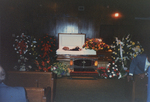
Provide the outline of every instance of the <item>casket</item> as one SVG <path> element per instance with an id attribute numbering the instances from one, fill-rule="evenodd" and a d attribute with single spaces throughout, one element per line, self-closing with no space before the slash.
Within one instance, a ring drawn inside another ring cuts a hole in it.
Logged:
<path id="1" fill-rule="evenodd" d="M 74 33 L 59 33 L 58 36 L 58 45 L 59 43 L 58 48 L 56 51 L 56 54 L 59 55 L 96 55 L 96 51 L 94 50 L 86 49 L 81 47 L 84 45 L 85 41 L 86 34 Z M 69 47 L 69 49 L 73 49 L 74 48 L 78 46 L 78 47 L 82 49 L 79 51 L 71 51 L 63 50 L 63 47 Z"/>

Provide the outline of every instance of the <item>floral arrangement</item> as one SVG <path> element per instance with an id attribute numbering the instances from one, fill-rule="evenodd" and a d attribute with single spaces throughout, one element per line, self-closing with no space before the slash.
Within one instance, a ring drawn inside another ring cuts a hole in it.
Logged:
<path id="1" fill-rule="evenodd" d="M 138 41 L 136 42 L 131 41 L 131 37 L 130 34 L 122 38 L 122 40 L 119 40 L 116 36 L 116 41 L 114 41 L 111 47 L 112 49 L 112 60 L 111 64 L 113 61 L 114 65 L 118 65 L 116 66 L 114 66 L 106 67 L 110 70 L 107 70 L 108 74 L 109 74 L 108 77 L 111 78 L 115 76 L 119 77 L 117 78 L 122 78 L 127 75 L 127 72 L 128 74 L 130 64 L 133 58 L 137 56 L 138 54 L 142 54 L 144 51 L 144 50 Z M 119 75 L 118 73 L 119 70 Z M 115 72 L 117 73 L 114 73 Z"/>
<path id="2" fill-rule="evenodd" d="M 41 61 L 41 63 L 38 62 L 38 60 L 35 60 L 35 63 L 38 68 L 37 72 L 39 70 L 40 71 L 42 71 L 46 72 L 51 71 L 51 65 L 49 60 L 45 61 Z"/>
<path id="3" fill-rule="evenodd" d="M 56 61 L 56 39 L 52 36 L 50 36 L 48 34 L 44 35 L 41 39 L 40 37 L 37 44 L 37 54 L 38 52 L 35 62 L 37 66 L 40 71 L 50 71 L 50 68 L 52 64 Z"/>
<path id="4" fill-rule="evenodd" d="M 118 67 L 120 66 L 118 65 L 113 61 L 111 62 L 109 62 L 107 66 L 107 72 L 108 78 L 118 78 L 120 74 L 120 69 Z"/>
<path id="5" fill-rule="evenodd" d="M 69 72 L 68 67 L 69 69 L 69 66 L 61 62 L 57 62 L 53 63 L 53 65 L 51 67 L 51 71 L 57 74 L 58 75 L 64 75 L 68 73 Z"/>
<path id="6" fill-rule="evenodd" d="M 18 63 L 14 68 L 16 69 L 14 70 L 27 71 L 31 70 L 36 71 L 34 70 L 41 71 L 51 71 L 50 69 L 52 64 L 55 62 L 56 58 L 56 41 L 54 37 L 50 36 L 47 34 L 45 35 L 41 38 L 37 40 L 35 37 L 31 36 L 24 35 L 24 33 L 23 32 L 20 36 L 16 36 L 15 39 L 15 43 L 13 45 L 15 52 L 19 55 L 18 58 Z"/>
<path id="7" fill-rule="evenodd" d="M 83 46 L 82 47 L 86 49 L 92 49 L 96 51 L 101 50 L 105 50 L 105 51 L 110 49 L 110 46 L 106 44 L 103 42 L 102 43 L 102 39 L 94 38 L 90 39 L 87 39 Z"/>
<path id="8" fill-rule="evenodd" d="M 97 67 L 97 72 L 98 72 L 100 77 L 103 78 L 107 79 L 106 78 L 108 77 L 106 68 L 104 67 L 99 67 L 98 69 Z"/>
<path id="9" fill-rule="evenodd" d="M 36 42 L 37 44 L 36 38 L 29 36 L 28 36 L 23 33 L 19 36 L 18 34 L 15 38 L 15 43 L 13 45 L 14 49 L 18 56 L 18 64 L 13 68 L 16 70 L 24 71 L 31 70 L 32 66 L 31 65 L 31 60 L 29 60 L 35 56 L 33 55 L 37 55 L 36 54 L 34 49 L 36 48 Z"/>

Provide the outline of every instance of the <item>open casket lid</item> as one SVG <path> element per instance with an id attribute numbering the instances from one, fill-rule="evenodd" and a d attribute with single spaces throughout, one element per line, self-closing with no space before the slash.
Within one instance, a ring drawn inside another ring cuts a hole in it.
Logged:
<path id="1" fill-rule="evenodd" d="M 66 46 L 67 47 L 69 47 L 71 49 L 76 47 L 77 46 L 81 48 L 82 48 L 83 44 L 84 46 L 85 40 L 85 35 L 87 34 L 73 33 L 59 33 L 58 35 L 59 45 L 59 49 L 61 49 Z"/>
<path id="2" fill-rule="evenodd" d="M 96 55 L 96 51 L 82 48 L 82 46 L 83 46 L 85 42 L 85 38 L 86 34 L 74 33 L 59 33 L 58 35 L 58 39 L 59 47 L 56 52 L 56 54 L 61 55 L 69 55 L 67 54 L 72 55 Z M 71 49 L 77 47 L 77 46 L 83 50 L 77 51 L 66 51 L 61 48 L 65 47 L 69 47 L 69 49 Z"/>

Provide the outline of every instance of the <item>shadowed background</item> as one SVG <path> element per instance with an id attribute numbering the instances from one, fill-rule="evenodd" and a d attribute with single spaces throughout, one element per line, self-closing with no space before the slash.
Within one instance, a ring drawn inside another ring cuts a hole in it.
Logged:
<path id="1" fill-rule="evenodd" d="M 12 45 L 14 42 L 13 36 L 23 33 L 27 35 L 32 35 L 36 37 L 40 37 L 44 34 L 47 33 L 52 36 L 56 37 L 58 40 L 58 33 L 85 33 L 87 38 L 95 38 L 101 37 L 105 43 L 110 44 L 114 41 L 114 37 L 122 38 L 126 34 L 132 34 L 132 41 L 140 41 L 142 46 L 146 49 L 148 49 L 149 41 L 150 35 L 149 37 L 150 29 L 150 11 L 149 13 L 150 5 L 150 0 L 125 0 L 127 1 L 121 0 L 64 0 L 1 0 L 0 3 L 0 60 L 5 68 L 12 68 L 17 60 L 15 52 Z M 116 12 L 118 12 L 123 16 L 120 18 L 113 18 L 111 15 Z M 84 7 L 84 10 L 79 10 L 78 7 Z"/>

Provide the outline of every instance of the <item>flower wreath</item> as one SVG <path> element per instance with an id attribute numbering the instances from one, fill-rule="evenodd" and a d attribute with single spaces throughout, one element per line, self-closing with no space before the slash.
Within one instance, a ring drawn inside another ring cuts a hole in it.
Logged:
<path id="1" fill-rule="evenodd" d="M 19 37 L 18 34 L 15 38 L 15 43 L 13 44 L 14 50 L 15 50 L 18 55 L 19 53 L 18 64 L 18 65 L 14 67 L 16 70 L 20 70 L 24 67 L 23 71 L 24 70 L 25 70 L 29 69 L 26 64 L 27 62 L 29 65 L 31 70 L 32 66 L 28 63 L 32 63 L 30 62 L 32 61 L 27 61 L 31 58 L 30 57 L 37 54 L 35 48 L 36 50 L 36 45 L 37 41 L 36 43 L 36 38 L 25 35 L 24 34 L 23 32 Z"/>
<path id="2" fill-rule="evenodd" d="M 93 39 L 87 39 L 83 46 L 83 48 L 88 49 L 92 49 L 96 51 L 101 50 L 109 50 L 110 48 L 111 47 L 103 42 L 102 41 L 101 37 L 100 39 L 96 38 L 91 38 Z"/>
<path id="3" fill-rule="evenodd" d="M 41 37 L 38 41 L 38 44 L 37 45 L 38 49 L 39 53 L 38 51 L 38 56 L 43 60 L 51 59 L 49 58 L 51 57 L 55 57 L 56 53 L 56 39 L 54 37 L 50 36 L 47 34 L 42 38 Z"/>
<path id="4" fill-rule="evenodd" d="M 22 56 L 25 56 L 27 59 L 29 56 L 29 55 L 33 56 L 37 55 L 36 46 L 37 48 L 37 42 L 35 37 L 31 36 L 24 35 L 24 34 L 23 32 L 20 36 L 16 36 L 15 41 L 15 43 L 13 45 L 14 49 L 16 52 L 17 53 Z"/>
<path id="5" fill-rule="evenodd" d="M 50 67 L 52 63 L 54 63 L 56 59 L 56 39 L 52 36 L 50 36 L 47 34 L 45 35 L 41 38 L 39 39 L 37 45 L 38 52 L 37 56 L 38 55 L 36 59 L 36 62 L 35 62 L 37 66 L 40 71 L 50 71 L 50 68 L 52 67 Z"/>
<path id="6" fill-rule="evenodd" d="M 15 41 L 14 45 L 13 43 L 14 50 L 15 50 L 17 54 L 18 52 L 20 56 L 21 55 L 26 54 L 26 53 L 28 50 L 28 48 L 30 40 L 28 36 L 24 35 L 24 34 L 23 32 L 21 36 L 16 36 Z"/>

